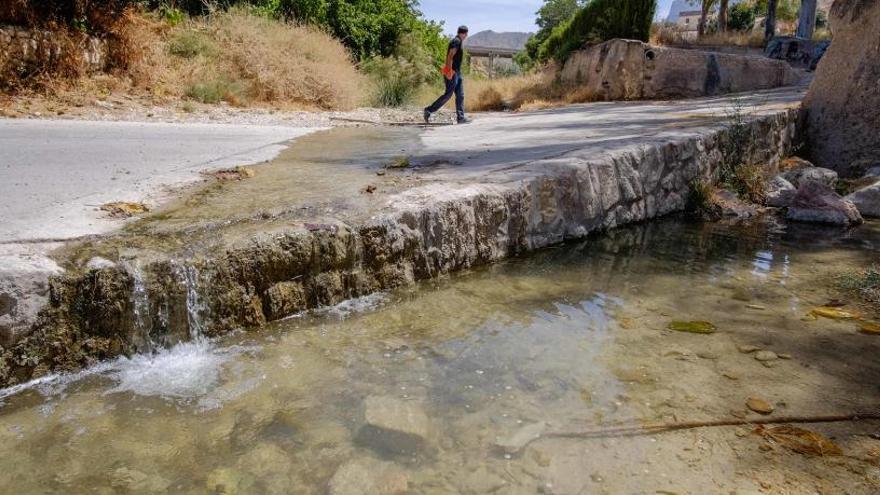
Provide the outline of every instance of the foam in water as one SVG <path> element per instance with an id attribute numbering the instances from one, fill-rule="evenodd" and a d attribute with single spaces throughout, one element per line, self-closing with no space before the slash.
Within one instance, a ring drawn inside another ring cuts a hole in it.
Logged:
<path id="1" fill-rule="evenodd" d="M 386 303 L 388 299 L 388 295 L 382 292 L 378 292 L 365 296 L 346 300 L 334 306 L 323 309 L 317 312 L 341 319 L 345 319 L 353 314 L 360 313 L 373 310 L 381 306 Z"/>
<path id="2" fill-rule="evenodd" d="M 184 343 L 152 355 L 137 355 L 130 358 L 121 358 L 115 361 L 108 373 L 118 384 L 107 393 L 128 392 L 145 396 L 158 396 L 170 398 L 195 398 L 206 394 L 219 382 L 222 362 L 226 359 L 207 340 L 201 339 L 196 341 Z"/>

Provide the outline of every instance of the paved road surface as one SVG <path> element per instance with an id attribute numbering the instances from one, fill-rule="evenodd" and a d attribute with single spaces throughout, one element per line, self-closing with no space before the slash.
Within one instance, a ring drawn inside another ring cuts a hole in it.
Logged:
<path id="1" fill-rule="evenodd" d="M 178 184 L 195 179 L 201 170 L 255 163 L 273 158 L 287 141 L 318 129 L 233 125 L 25 120 L 0 120 L 0 243 L 41 239 L 60 239 L 105 232 L 117 227 L 119 223 L 102 219 L 94 206 L 113 201 L 157 200 L 163 185 Z"/>

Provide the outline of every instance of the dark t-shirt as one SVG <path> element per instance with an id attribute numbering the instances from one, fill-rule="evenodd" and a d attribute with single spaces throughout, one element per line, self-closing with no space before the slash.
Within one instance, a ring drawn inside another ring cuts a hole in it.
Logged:
<path id="1" fill-rule="evenodd" d="M 463 55 L 462 42 L 460 38 L 456 36 L 450 41 L 449 45 L 448 50 L 457 49 L 457 51 L 453 59 L 452 69 L 459 73 L 462 65 Z"/>

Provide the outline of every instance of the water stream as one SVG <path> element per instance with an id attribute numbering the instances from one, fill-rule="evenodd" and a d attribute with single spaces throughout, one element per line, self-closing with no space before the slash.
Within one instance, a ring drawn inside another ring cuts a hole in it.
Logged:
<path id="1" fill-rule="evenodd" d="M 585 430 L 611 425 L 722 419 L 743 413 L 745 400 L 756 395 L 775 405 L 778 414 L 826 414 L 878 405 L 880 337 L 860 334 L 856 322 L 805 318 L 811 309 L 840 294 L 831 288 L 836 274 L 877 261 L 880 226 L 872 224 L 851 232 L 763 223 L 748 227 L 693 224 L 674 219 L 620 230 L 576 244 L 389 293 L 378 294 L 282 321 L 260 330 L 210 341 L 200 336 L 199 273 L 182 263 L 178 275 L 186 282 L 191 342 L 131 358 L 122 358 L 74 376 L 60 377 L 0 394 L 0 493 L 610 493 L 730 493 L 738 489 L 777 493 L 815 493 L 828 486 L 840 490 L 822 493 L 877 493 L 880 470 L 869 454 L 880 442 L 869 437 L 878 424 L 814 426 L 845 449 L 849 457 L 833 460 L 806 457 L 777 447 L 764 451 L 765 442 L 748 428 L 701 429 L 654 436 L 584 439 L 552 437 L 552 433 Z M 712 336 L 667 331 L 671 320 L 708 320 L 719 328 Z M 747 344 L 785 356 L 766 365 L 738 348 Z M 873 317 L 867 309 L 847 300 L 849 310 Z"/>

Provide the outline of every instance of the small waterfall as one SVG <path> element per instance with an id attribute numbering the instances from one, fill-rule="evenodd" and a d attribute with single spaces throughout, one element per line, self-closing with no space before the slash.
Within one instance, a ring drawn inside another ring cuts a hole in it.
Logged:
<path id="1" fill-rule="evenodd" d="M 199 293 L 199 285 L 200 273 L 194 265 L 186 264 L 181 269 L 186 288 L 186 307 L 190 338 L 194 341 L 202 339 L 204 335 L 203 315 L 206 313 L 207 309 Z"/>
<path id="2" fill-rule="evenodd" d="M 140 340 L 137 344 L 140 352 L 152 353 L 156 347 L 156 343 L 153 342 L 152 335 L 153 322 L 150 314 L 150 304 L 148 291 L 144 282 L 144 275 L 139 263 L 127 260 L 123 260 L 121 264 L 126 271 L 132 276 L 133 281 L 132 298 L 135 329 Z"/>

